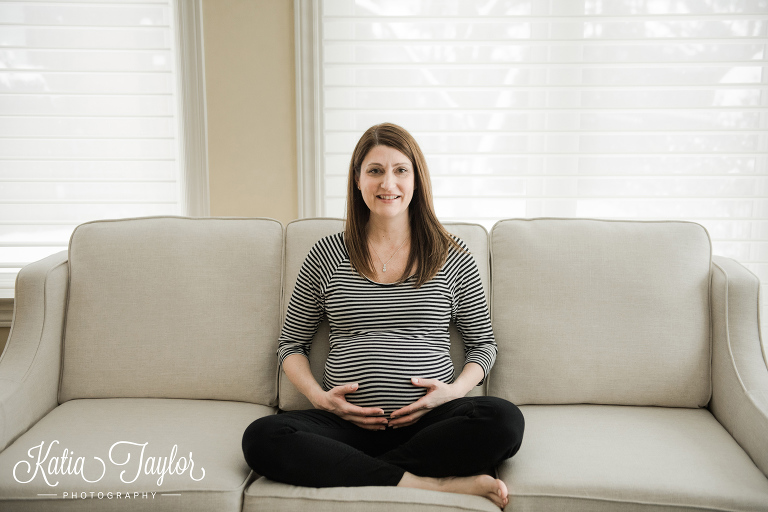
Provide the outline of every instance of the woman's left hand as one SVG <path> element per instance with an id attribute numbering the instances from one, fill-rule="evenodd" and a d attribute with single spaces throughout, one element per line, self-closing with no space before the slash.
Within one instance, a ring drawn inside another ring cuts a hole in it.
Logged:
<path id="1" fill-rule="evenodd" d="M 427 393 L 418 400 L 407 406 L 393 412 L 390 416 L 390 420 L 387 425 L 394 428 L 408 426 L 414 423 L 432 409 L 449 401 L 460 397 L 455 391 L 452 385 L 443 382 L 436 379 L 412 378 L 411 381 L 415 386 L 427 388 Z"/>

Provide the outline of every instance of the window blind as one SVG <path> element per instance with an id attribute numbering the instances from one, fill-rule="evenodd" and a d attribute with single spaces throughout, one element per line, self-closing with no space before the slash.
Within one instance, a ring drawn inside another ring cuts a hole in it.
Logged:
<path id="1" fill-rule="evenodd" d="M 764 286 L 768 279 L 768 106 L 766 65 L 768 38 L 768 0 L 472 0 L 443 2 L 403 0 L 325 0 L 317 4 L 319 57 L 317 89 L 321 155 L 318 168 L 322 215 L 344 216 L 346 174 L 354 144 L 367 127 L 385 121 L 397 123 L 411 131 L 425 152 L 432 176 L 437 214 L 442 220 L 479 222 L 489 228 L 499 219 L 514 217 L 571 217 L 692 220 L 706 226 L 713 240 L 713 253 L 734 258 L 756 273 Z M 763 301 L 761 319 L 768 319 L 768 301 Z"/>
<path id="2" fill-rule="evenodd" d="M 174 41 L 173 10 L 170 0 L 145 0 L 141 2 L 0 2 L 0 298 L 13 297 L 15 277 L 21 266 L 66 248 L 72 231 L 77 224 L 95 219 L 172 214 L 180 214 L 177 121 L 177 84 Z"/>

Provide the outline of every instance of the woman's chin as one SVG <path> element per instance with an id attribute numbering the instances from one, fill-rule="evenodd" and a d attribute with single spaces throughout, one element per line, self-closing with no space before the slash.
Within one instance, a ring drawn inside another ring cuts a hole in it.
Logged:
<path id="1" fill-rule="evenodd" d="M 396 220 L 399 218 L 408 218 L 408 209 L 403 209 L 398 206 L 400 205 L 379 205 L 385 207 L 378 207 L 374 209 L 371 209 L 371 217 L 382 220 Z"/>

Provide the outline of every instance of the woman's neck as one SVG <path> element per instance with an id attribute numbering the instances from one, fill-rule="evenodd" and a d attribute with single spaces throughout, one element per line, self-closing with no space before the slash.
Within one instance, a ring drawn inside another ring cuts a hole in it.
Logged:
<path id="1" fill-rule="evenodd" d="M 407 216 L 401 220 L 397 219 L 389 219 L 381 220 L 372 217 L 369 220 L 366 227 L 367 234 L 370 241 L 376 243 L 399 243 L 406 239 L 410 234 L 410 223 Z"/>

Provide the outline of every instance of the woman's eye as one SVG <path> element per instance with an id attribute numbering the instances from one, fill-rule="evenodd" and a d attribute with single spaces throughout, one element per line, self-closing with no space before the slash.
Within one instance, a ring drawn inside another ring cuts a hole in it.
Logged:
<path id="1" fill-rule="evenodd" d="M 403 174 L 408 172 L 409 171 L 405 168 L 399 168 L 398 171 L 399 173 Z"/>

